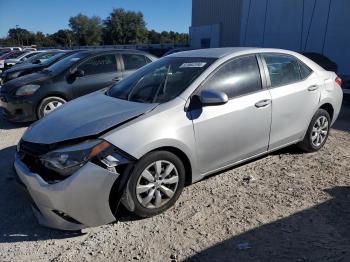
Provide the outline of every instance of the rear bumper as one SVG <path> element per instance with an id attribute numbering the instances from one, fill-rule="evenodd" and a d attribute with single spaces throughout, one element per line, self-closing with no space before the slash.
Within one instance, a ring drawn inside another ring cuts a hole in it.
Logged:
<path id="1" fill-rule="evenodd" d="M 91 163 L 88 163 L 71 176 L 64 180 L 54 184 L 50 184 L 43 180 L 38 174 L 32 173 L 22 161 L 16 156 L 14 165 L 17 175 L 17 179 L 22 188 L 27 192 L 32 203 L 33 211 L 38 220 L 41 225 L 62 230 L 79 230 L 88 227 L 92 227 L 110 223 L 116 220 L 111 210 L 109 203 L 110 192 L 118 176 L 117 175 Z"/>

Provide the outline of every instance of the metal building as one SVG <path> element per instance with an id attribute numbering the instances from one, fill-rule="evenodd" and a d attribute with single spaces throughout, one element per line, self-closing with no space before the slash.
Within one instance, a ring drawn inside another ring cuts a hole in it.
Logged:
<path id="1" fill-rule="evenodd" d="M 303 52 L 317 52 L 325 55 L 338 64 L 340 74 L 350 76 L 350 0 L 192 0 L 192 25 L 190 29 L 191 46 L 195 48 L 233 46 L 275 47 L 288 49 Z"/>

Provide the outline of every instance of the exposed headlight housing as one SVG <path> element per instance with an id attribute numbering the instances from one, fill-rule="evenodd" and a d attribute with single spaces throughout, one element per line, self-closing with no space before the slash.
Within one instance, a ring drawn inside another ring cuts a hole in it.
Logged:
<path id="1" fill-rule="evenodd" d="M 63 176 L 68 176 L 72 174 L 84 165 L 91 159 L 95 157 L 104 151 L 109 149 L 113 146 L 107 142 L 103 140 L 92 140 L 76 145 L 70 146 L 55 150 L 44 155 L 40 159 L 43 165 L 47 168 Z"/>
<path id="2" fill-rule="evenodd" d="M 30 96 L 34 94 L 40 87 L 40 85 L 32 84 L 28 84 L 30 85 L 25 85 L 19 88 L 16 92 L 16 96 Z"/>

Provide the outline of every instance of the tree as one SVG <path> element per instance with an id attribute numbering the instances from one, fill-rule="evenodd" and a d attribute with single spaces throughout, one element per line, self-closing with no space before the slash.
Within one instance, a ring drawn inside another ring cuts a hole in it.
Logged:
<path id="1" fill-rule="evenodd" d="M 147 38 L 147 32 L 146 25 L 143 14 L 140 12 L 126 11 L 121 8 L 117 9 L 114 9 L 104 22 L 104 42 L 107 44 L 133 44 L 142 43 L 146 42 Z"/>
<path id="2" fill-rule="evenodd" d="M 34 43 L 35 42 L 34 35 L 33 33 L 25 29 L 19 28 L 21 27 L 18 27 L 14 28 L 10 28 L 8 32 L 8 36 L 10 40 L 18 45 L 30 45 Z"/>
<path id="3" fill-rule="evenodd" d="M 84 46 L 87 45 L 112 44 L 139 44 L 144 43 L 157 44 L 161 43 L 182 44 L 187 44 L 189 39 L 188 34 L 184 34 L 171 31 L 170 32 L 164 31 L 160 33 L 153 30 L 147 31 L 143 14 L 140 12 L 127 11 L 121 9 L 114 9 L 106 19 L 101 24 L 101 20 L 98 16 L 89 17 L 81 13 L 69 19 L 69 25 L 71 30 L 65 29 L 61 29 L 51 35 L 45 35 L 41 32 L 34 33 L 19 27 L 9 29 L 7 38 L 0 38 L 0 46 L 31 45 L 35 44 L 39 47 L 67 46 L 80 45 Z"/>
<path id="4" fill-rule="evenodd" d="M 55 33 L 50 36 L 50 38 L 56 43 L 54 44 L 62 47 L 66 47 L 64 46 L 71 47 L 73 44 L 74 46 L 75 40 L 74 33 L 70 30 L 66 30 L 60 29 L 62 30 L 59 30 Z"/>
<path id="5" fill-rule="evenodd" d="M 39 31 L 34 35 L 34 44 L 38 46 L 39 47 L 47 47 L 54 46 L 55 44 L 55 42 L 51 39 L 49 35 L 46 35 Z"/>
<path id="6" fill-rule="evenodd" d="M 152 31 L 148 31 L 148 43 L 153 44 L 159 44 L 160 42 L 160 33 L 159 33 L 154 30 L 150 30 Z"/>
<path id="7" fill-rule="evenodd" d="M 90 18 L 80 13 L 76 16 L 70 18 L 69 21 L 69 25 L 72 30 L 79 45 L 96 45 L 100 44 L 102 37 L 102 29 L 101 20 L 98 16 L 94 16 Z"/>

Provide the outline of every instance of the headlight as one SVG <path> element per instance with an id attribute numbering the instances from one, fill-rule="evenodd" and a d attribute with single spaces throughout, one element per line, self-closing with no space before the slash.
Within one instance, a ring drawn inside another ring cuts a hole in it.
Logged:
<path id="1" fill-rule="evenodd" d="M 43 165 L 47 168 L 54 171 L 59 174 L 63 176 L 68 176 L 70 175 L 80 168 L 90 160 L 99 154 L 103 151 L 111 147 L 111 144 L 105 141 L 101 140 L 93 140 L 76 145 L 63 148 L 50 152 L 40 158 Z"/>
<path id="2" fill-rule="evenodd" d="M 34 94 L 40 87 L 40 85 L 35 85 L 29 84 L 31 85 L 25 85 L 21 87 L 16 91 L 16 95 L 19 96 L 30 96 Z"/>

